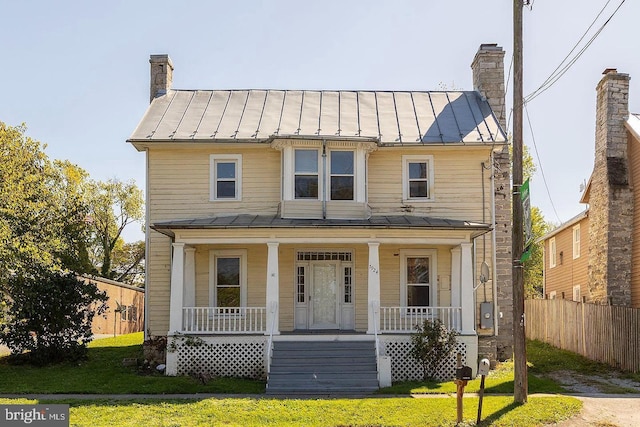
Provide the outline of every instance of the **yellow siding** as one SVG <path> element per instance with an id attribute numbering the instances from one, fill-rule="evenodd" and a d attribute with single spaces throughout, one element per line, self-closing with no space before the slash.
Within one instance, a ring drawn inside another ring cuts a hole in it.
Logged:
<path id="1" fill-rule="evenodd" d="M 427 147 L 412 149 L 406 148 L 382 148 L 369 155 L 369 166 L 368 198 L 373 214 L 400 214 L 407 211 L 416 214 L 424 214 L 437 217 L 466 220 L 481 221 L 483 217 L 482 206 L 483 197 L 482 190 L 482 162 L 489 162 L 489 149 L 469 149 L 462 150 L 435 149 Z M 403 203 L 402 170 L 402 155 L 433 155 L 434 181 L 431 189 L 435 201 Z M 485 222 L 489 222 L 491 194 L 490 170 L 484 170 L 485 210 Z"/>
<path id="2" fill-rule="evenodd" d="M 556 267 L 550 267 L 549 258 L 550 254 L 549 245 L 549 239 L 545 240 L 544 245 L 545 261 L 545 292 L 547 296 L 554 291 L 556 292 L 556 298 L 561 299 L 564 292 L 564 299 L 572 300 L 573 296 L 573 285 L 580 285 L 580 289 L 581 299 L 584 295 L 589 300 L 588 280 L 589 234 L 589 221 L 587 216 L 579 222 L 562 230 L 555 235 L 556 247 Z M 578 224 L 580 225 L 581 240 L 580 249 L 580 256 L 573 260 L 573 227 Z"/>
<path id="3" fill-rule="evenodd" d="M 168 334 L 169 326 L 170 279 L 170 265 L 171 241 L 168 237 L 151 230 L 149 237 L 148 259 L 146 260 L 147 272 L 147 281 L 148 285 L 145 290 L 147 294 L 147 318 L 149 332 L 152 336 Z"/>
<path id="4" fill-rule="evenodd" d="M 640 146 L 640 142 L 628 132 L 628 140 L 629 164 L 631 185 L 633 189 L 634 207 L 633 217 L 632 256 L 631 289 L 632 306 L 640 309 Z"/>
<path id="5" fill-rule="evenodd" d="M 204 148 L 184 149 L 180 150 L 155 148 L 149 151 L 148 160 L 149 174 L 148 181 L 150 219 L 152 223 L 159 220 L 204 217 L 219 214 L 237 213 L 262 214 L 276 214 L 280 200 L 280 152 L 267 146 L 252 149 L 242 148 L 235 148 L 216 149 L 215 154 L 242 154 L 242 202 L 223 201 L 210 201 L 210 155 L 214 153 L 211 149 Z"/>
<path id="6" fill-rule="evenodd" d="M 265 215 L 278 213 L 281 196 L 281 152 L 266 145 L 253 147 L 224 145 L 187 148 L 152 147 L 148 152 L 148 203 L 150 225 L 160 221 L 207 217 L 215 215 L 248 213 Z M 466 147 L 462 150 L 439 147 L 381 148 L 371 153 L 368 159 L 367 205 L 352 203 L 354 210 L 345 203 L 328 204 L 327 211 L 333 217 L 366 217 L 369 213 L 376 215 L 413 214 L 490 223 L 491 184 L 489 170 L 484 172 L 484 207 L 481 163 L 489 160 L 489 148 Z M 169 326 L 170 268 L 171 238 L 150 230 L 147 266 L 148 327 L 152 335 L 166 335 Z M 325 230 L 275 229 L 176 230 L 176 239 L 222 238 L 232 242 L 234 238 L 298 238 L 302 235 L 341 239 L 416 238 L 415 230 L 361 230 L 347 229 Z M 432 189 L 435 201 L 405 206 L 402 199 L 402 155 L 433 155 L 435 178 Z M 210 155 L 214 154 L 242 154 L 242 202 L 210 202 Z M 294 328 L 294 256 L 297 245 L 281 244 L 279 249 L 280 263 L 280 329 L 285 332 Z M 407 246 L 382 244 L 380 248 L 381 278 L 381 306 L 396 306 L 400 304 L 400 279 L 398 250 Z M 366 244 L 338 245 L 338 248 L 355 250 L 354 293 L 356 330 L 367 330 L 367 304 L 368 248 Z M 237 246 L 248 249 L 248 306 L 265 306 L 267 248 L 265 244 Z M 196 305 L 209 306 L 209 250 L 223 248 L 203 243 L 196 250 Z M 438 282 L 451 286 L 450 246 L 438 246 Z M 448 238 L 469 239 L 464 232 L 430 231 L 429 238 Z M 438 305 L 450 305 L 451 290 L 442 288 L 438 294 Z M 491 239 L 488 233 L 486 253 L 491 254 Z M 308 206 L 312 211 L 320 206 L 319 202 Z"/>

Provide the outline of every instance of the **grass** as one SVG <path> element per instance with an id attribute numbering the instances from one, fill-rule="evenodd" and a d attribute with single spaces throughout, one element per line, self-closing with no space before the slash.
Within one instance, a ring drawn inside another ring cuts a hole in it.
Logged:
<path id="1" fill-rule="evenodd" d="M 411 398 L 408 393 L 455 393 L 455 386 L 452 382 L 442 383 L 401 383 L 383 391 L 404 396 L 357 399 L 272 399 L 263 397 L 168 400 L 150 399 L 110 400 L 112 399 L 39 401 L 24 399 L 0 399 L 0 404 L 66 403 L 71 406 L 71 426 L 201 426 L 212 425 L 247 426 L 454 426 L 456 417 L 456 399 L 451 397 L 429 398 Z M 0 358 L 0 393 L 94 393 L 103 394 L 144 393 L 155 394 L 172 393 L 224 393 L 257 394 L 264 392 L 264 382 L 238 379 L 214 379 L 206 385 L 187 377 L 168 377 L 161 375 L 139 375 L 135 368 L 122 366 L 122 358 L 141 358 L 142 333 L 115 337 L 91 342 L 88 360 L 79 364 L 65 364 L 42 368 L 9 365 L 6 358 Z M 513 389 L 513 364 L 505 363 L 487 377 L 485 398 L 483 402 L 483 426 L 513 426 L 532 427 L 561 421 L 578 413 L 582 402 L 569 397 L 531 397 L 526 405 L 515 405 L 511 396 L 497 396 L 490 393 L 511 393 Z M 468 397 L 464 401 L 464 425 L 474 425 L 478 404 L 478 398 Z M 530 375 L 530 389 L 554 393 L 562 390 L 552 382 Z M 479 380 L 469 381 L 466 392 L 478 391 Z M 554 363 L 550 357 L 546 359 L 550 370 Z"/>
<path id="2" fill-rule="evenodd" d="M 456 418 L 456 400 L 452 398 L 432 398 L 416 399 L 402 398 L 358 399 L 327 399 L 321 400 L 233 398 L 217 399 L 159 401 L 155 400 L 135 400 L 119 401 L 97 400 L 88 402 L 75 400 L 54 402 L 70 404 L 71 426 L 199 426 L 218 425 L 251 427 L 258 426 L 454 426 Z M 532 398 L 526 405 L 515 405 L 511 397 L 491 396 L 483 400 L 483 426 L 509 426 L 530 427 L 559 422 L 577 414 L 582 404 L 576 399 L 565 397 L 550 397 Z M 478 398 L 465 398 L 463 417 L 466 425 L 473 425 L 476 418 Z M 0 399 L 0 404 L 16 403 L 21 404 L 45 402 Z"/>
<path id="3" fill-rule="evenodd" d="M 197 393 L 233 393 L 252 394 L 264 392 L 265 383 L 261 381 L 227 378 L 219 378 L 211 380 L 205 385 L 190 377 L 168 377 L 158 373 L 149 375 L 139 374 L 136 367 L 126 367 L 121 365 L 124 358 L 141 358 L 143 334 L 137 333 L 110 338 L 95 340 L 89 344 L 88 360 L 73 364 L 67 363 L 44 367 L 34 367 L 27 365 L 12 365 L 8 363 L 8 357 L 0 357 L 0 393 L 86 393 L 109 394 L 130 394 Z"/>

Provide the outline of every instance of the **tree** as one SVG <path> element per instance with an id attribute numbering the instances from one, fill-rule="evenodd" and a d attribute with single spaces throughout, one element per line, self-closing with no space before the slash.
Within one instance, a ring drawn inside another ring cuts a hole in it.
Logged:
<path id="1" fill-rule="evenodd" d="M 112 251 L 112 270 L 115 274 L 114 279 L 115 280 L 136 286 L 144 287 L 144 271 L 145 241 L 139 241 L 131 243 L 126 243 L 120 238 Z"/>
<path id="2" fill-rule="evenodd" d="M 94 315 L 103 313 L 106 309 L 105 301 L 107 297 L 105 292 L 99 291 L 95 283 L 82 280 L 72 273 L 54 272 L 45 268 L 34 267 L 28 272 L 10 275 L 7 281 L 7 292 L 4 301 L 7 306 L 6 323 L 0 331 L 0 341 L 6 344 L 15 356 L 27 351 L 25 356 L 32 364 L 41 365 L 68 360 L 78 360 L 84 358 L 87 352 L 87 345 L 92 339 L 91 325 Z"/>
<path id="3" fill-rule="evenodd" d="M 114 278 L 117 273 L 113 271 L 112 266 L 113 252 L 125 227 L 134 222 L 142 221 L 144 217 L 144 204 L 142 192 L 133 181 L 123 182 L 113 179 L 105 182 L 92 182 L 88 191 L 89 221 L 94 237 L 97 250 L 96 254 L 100 261 L 100 276 L 107 278 Z"/>
<path id="4" fill-rule="evenodd" d="M 542 296 L 543 280 L 543 269 L 544 263 L 542 245 L 537 240 L 551 230 L 551 226 L 545 220 L 541 210 L 538 207 L 532 206 L 531 211 L 532 235 L 532 241 L 529 247 L 530 255 L 529 259 L 524 262 L 524 276 L 525 298 L 532 298 Z M 526 144 L 523 148 L 523 178 L 526 182 L 527 179 L 531 180 L 537 169 L 534 161 Z"/>
<path id="5" fill-rule="evenodd" d="M 87 207 L 84 201 L 85 184 L 88 173 L 67 161 L 51 161 L 44 152 L 45 146 L 25 135 L 26 126 L 12 127 L 0 122 L 0 227 L 0 284 L 5 281 L 9 272 L 18 272 L 36 265 L 54 269 L 58 268 L 72 270 L 80 273 L 91 272 L 93 268 L 88 261 L 86 246 L 89 237 L 85 222 Z"/>
<path id="6" fill-rule="evenodd" d="M 423 379 L 426 381 L 430 379 L 434 379 L 440 366 L 450 357 L 456 346 L 456 338 L 458 334 L 455 330 L 448 331 L 444 325 L 439 319 L 431 320 L 427 319 L 421 324 L 416 324 L 416 332 L 411 335 L 412 346 L 410 351 L 410 355 L 421 364 L 423 371 Z"/>

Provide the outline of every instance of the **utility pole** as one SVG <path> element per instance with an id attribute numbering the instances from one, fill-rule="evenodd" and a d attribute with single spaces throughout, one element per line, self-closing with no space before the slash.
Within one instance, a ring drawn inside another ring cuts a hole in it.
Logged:
<path id="1" fill-rule="evenodd" d="M 524 324 L 524 280 L 523 263 L 520 259 L 524 251 L 523 220 L 523 205 L 521 199 L 521 188 L 523 181 L 523 62 L 522 30 L 523 0 L 514 0 L 513 21 L 513 40 L 514 52 L 513 125 L 513 198 L 512 248 L 513 266 L 512 270 L 513 290 L 513 326 L 514 348 L 514 403 L 526 403 L 528 390 L 526 355 L 526 342 Z"/>

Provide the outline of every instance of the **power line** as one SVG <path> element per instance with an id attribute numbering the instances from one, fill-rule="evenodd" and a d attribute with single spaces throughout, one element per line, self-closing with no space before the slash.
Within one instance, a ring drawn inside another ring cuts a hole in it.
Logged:
<path id="1" fill-rule="evenodd" d="M 525 102 L 524 107 L 533 143 L 534 148 L 544 185 L 550 202 L 557 219 L 561 223 L 563 222 L 560 218 L 558 214 L 549 189 L 542 165 L 542 163 L 538 151 L 534 133 L 533 130 L 526 103 Z"/>
<path id="2" fill-rule="evenodd" d="M 607 0 L 607 1 L 596 17 L 579 40 L 556 68 L 538 88 L 530 94 L 525 97 L 524 102 L 525 104 L 531 101 L 547 90 L 565 74 L 571 67 L 582 55 L 595 40 L 619 10 L 625 2 L 627 0 L 622 0 L 618 6 L 604 23 L 599 28 L 596 32 L 579 52 L 565 64 L 565 63 L 583 40 L 607 7 L 611 0 Z"/>

